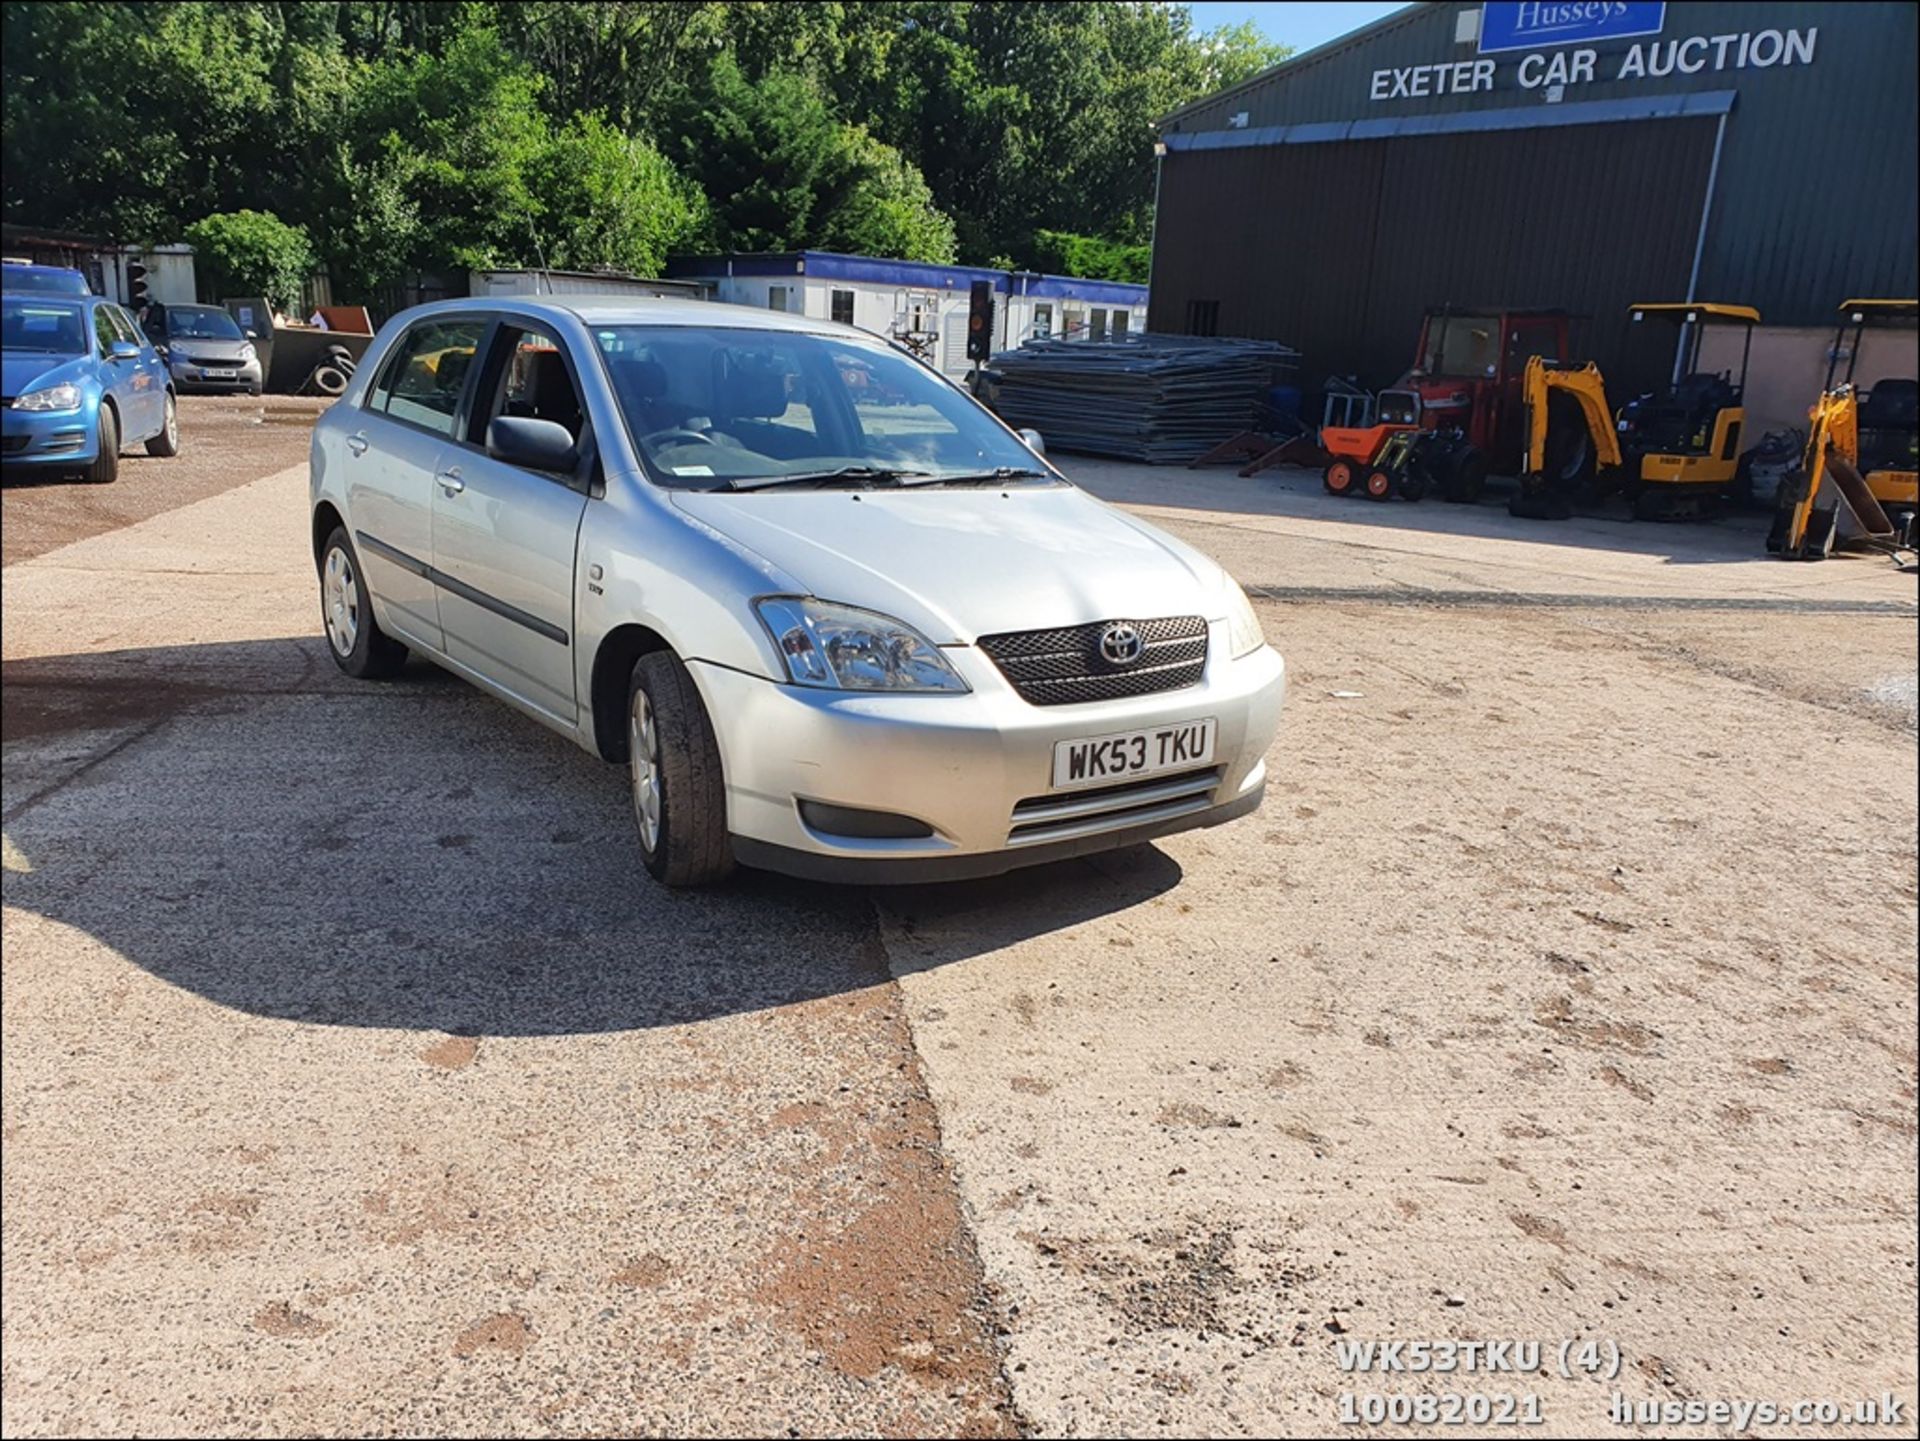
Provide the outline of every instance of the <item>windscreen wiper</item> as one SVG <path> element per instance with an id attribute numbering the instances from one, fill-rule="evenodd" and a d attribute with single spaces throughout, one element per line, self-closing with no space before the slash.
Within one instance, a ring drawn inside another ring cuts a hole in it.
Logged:
<path id="1" fill-rule="evenodd" d="M 752 490 L 802 484 L 826 485 L 843 482 L 874 485 L 887 484 L 896 485 L 904 483 L 906 478 L 925 476 L 929 472 L 878 467 L 862 464 L 857 464 L 822 470 L 733 479 L 729 487 L 735 490 Z"/>
<path id="2" fill-rule="evenodd" d="M 952 472 L 925 474 L 925 478 L 912 481 L 913 486 L 988 484 L 1030 479 L 1051 480 L 1055 478 L 1050 472 L 1026 467 L 1003 466 L 988 470 L 973 472 Z"/>

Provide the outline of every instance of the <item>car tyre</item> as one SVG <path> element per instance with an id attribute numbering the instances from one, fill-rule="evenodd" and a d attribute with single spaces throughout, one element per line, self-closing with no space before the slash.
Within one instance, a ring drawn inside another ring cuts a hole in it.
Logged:
<path id="1" fill-rule="evenodd" d="M 357 679 L 382 679 L 398 672 L 408 656 L 407 647 L 382 632 L 374 616 L 359 560 L 344 527 L 336 527 L 326 540 L 318 562 L 323 623 L 329 650 L 340 670 Z"/>
<path id="2" fill-rule="evenodd" d="M 640 658 L 631 675 L 627 708 L 630 781 L 637 829 L 645 867 L 655 879 L 673 888 L 714 884 L 732 872 L 734 860 L 726 824 L 726 801 L 721 758 L 711 722 L 687 667 L 669 651 L 655 651 Z"/>
<path id="3" fill-rule="evenodd" d="M 104 403 L 100 406 L 97 425 L 97 457 L 84 473 L 89 483 L 108 484 L 117 480 L 120 438 L 117 416 L 111 407 Z"/>
<path id="4" fill-rule="evenodd" d="M 164 421 L 162 431 L 146 442 L 146 450 L 149 456 L 160 458 L 176 457 L 180 450 L 177 405 L 174 393 L 169 391 L 165 398 Z"/>

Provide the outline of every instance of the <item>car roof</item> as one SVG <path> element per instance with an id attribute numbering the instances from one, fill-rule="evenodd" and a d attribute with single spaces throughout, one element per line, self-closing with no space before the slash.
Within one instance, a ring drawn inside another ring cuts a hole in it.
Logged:
<path id="1" fill-rule="evenodd" d="M 410 319 L 437 313 L 508 313 L 559 321 L 571 319 L 591 328 L 615 325 L 682 326 L 720 327 L 795 333 L 832 334 L 874 340 L 872 333 L 830 321 L 724 302 L 645 297 L 581 296 L 491 296 L 433 302 L 402 313 Z"/>

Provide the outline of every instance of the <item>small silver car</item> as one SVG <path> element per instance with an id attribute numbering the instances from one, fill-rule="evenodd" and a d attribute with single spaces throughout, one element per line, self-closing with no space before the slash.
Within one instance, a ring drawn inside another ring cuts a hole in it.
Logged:
<path id="1" fill-rule="evenodd" d="M 263 369 L 251 332 L 244 332 L 231 313 L 220 306 L 176 304 L 152 307 L 145 320 L 146 328 L 168 366 L 175 388 L 181 392 L 262 393 Z"/>
<path id="2" fill-rule="evenodd" d="M 382 329 L 344 396 L 317 423 L 311 447 L 311 531 L 325 632 L 338 665 L 357 678 L 390 675 L 415 651 L 629 770 L 641 855 L 653 876 L 673 886 L 713 882 L 739 863 L 828 880 L 891 882 L 980 876 L 1231 820 L 1258 807 L 1286 677 L 1240 587 L 1210 558 L 1072 486 L 1043 458 L 1039 436 L 1014 432 L 937 373 L 870 334 L 820 320 L 704 302 L 580 298 L 440 302 L 399 314 Z"/>

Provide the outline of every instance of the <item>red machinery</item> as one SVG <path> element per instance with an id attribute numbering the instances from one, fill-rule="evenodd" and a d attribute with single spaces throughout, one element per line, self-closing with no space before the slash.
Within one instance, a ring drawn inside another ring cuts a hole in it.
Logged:
<path id="1" fill-rule="evenodd" d="M 1524 467 L 1528 418 L 1521 388 L 1528 360 L 1535 355 L 1564 362 L 1569 350 L 1569 317 L 1563 310 L 1449 306 L 1428 309 L 1423 319 L 1413 365 L 1393 389 L 1381 392 L 1364 425 L 1323 426 L 1320 442 L 1331 458 L 1322 480 L 1334 494 L 1365 494 L 1378 500 L 1397 492 L 1415 500 L 1432 485 L 1448 500 L 1469 503 L 1479 500 L 1489 471 L 1516 474 Z"/>
<path id="2" fill-rule="evenodd" d="M 1499 473 L 1516 473 L 1521 463 L 1526 437 L 1522 384 L 1528 359 L 1537 354 L 1558 362 L 1569 359 L 1569 318 L 1563 310 L 1447 306 L 1426 311 L 1414 364 L 1398 384 L 1419 394 L 1427 428 L 1457 428 Z"/>

